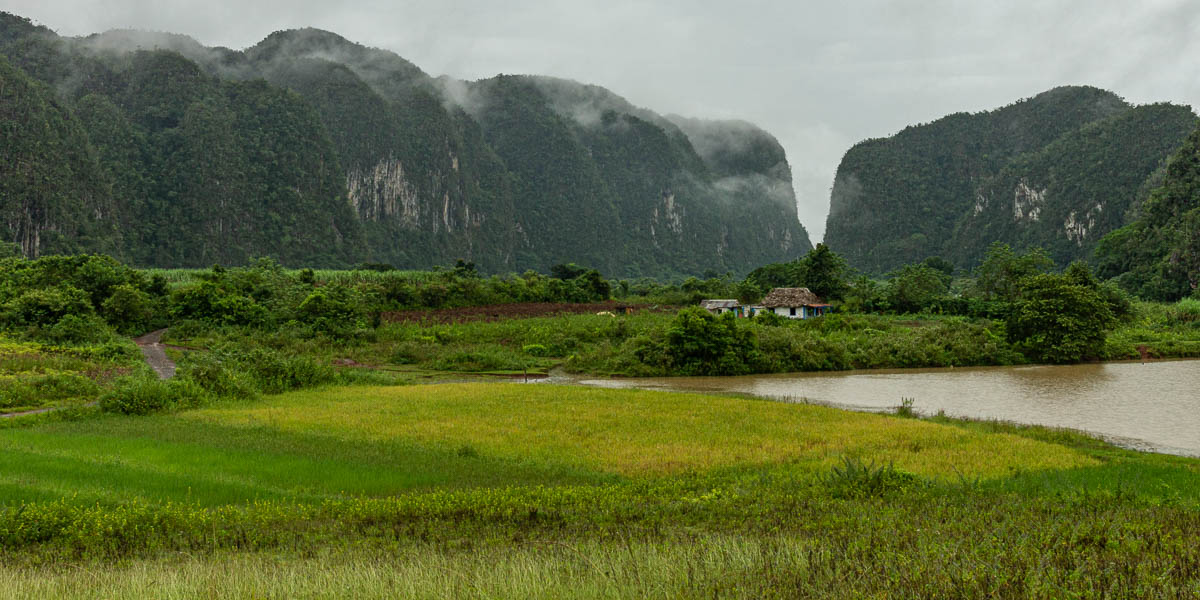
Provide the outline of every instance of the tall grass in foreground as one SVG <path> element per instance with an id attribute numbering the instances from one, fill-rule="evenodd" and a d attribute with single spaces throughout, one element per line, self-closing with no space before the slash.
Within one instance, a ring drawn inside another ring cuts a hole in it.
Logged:
<path id="1" fill-rule="evenodd" d="M 603 539 L 577 539 L 567 535 L 537 536 L 494 545 L 459 538 L 424 544 L 404 541 L 278 553 L 185 554 L 119 564 L 83 563 L 69 567 L 0 567 L 0 592 L 8 598 L 492 598 L 1192 598 L 1200 594 L 1197 548 L 1175 537 L 1184 521 L 1161 531 L 1148 531 L 1099 507 L 1082 521 L 1048 520 L 1019 506 L 1012 513 L 1027 520 L 1016 522 L 1003 513 L 984 513 L 994 521 L 967 514 L 947 514 L 934 504 L 931 516 L 960 519 L 942 523 L 919 514 L 909 524 L 887 503 L 829 506 L 841 521 L 819 519 L 820 525 L 792 532 L 677 531 L 666 535 L 617 531 Z"/>

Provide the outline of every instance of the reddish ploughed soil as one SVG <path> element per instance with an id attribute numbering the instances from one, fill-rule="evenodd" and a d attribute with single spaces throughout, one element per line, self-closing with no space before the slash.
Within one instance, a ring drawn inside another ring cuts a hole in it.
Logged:
<path id="1" fill-rule="evenodd" d="M 526 303 L 504 304 L 433 310 L 419 310 L 386 312 L 381 315 L 384 322 L 403 322 L 451 323 L 471 321 L 493 321 L 502 319 L 536 317 L 563 314 L 592 314 L 602 312 L 611 312 L 615 314 L 635 313 L 644 311 L 661 312 L 672 312 L 677 308 L 658 305 L 634 305 L 610 301 L 601 303 Z"/>

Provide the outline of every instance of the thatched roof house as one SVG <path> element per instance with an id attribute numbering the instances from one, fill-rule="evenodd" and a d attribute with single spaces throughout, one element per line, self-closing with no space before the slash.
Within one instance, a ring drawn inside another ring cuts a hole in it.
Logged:
<path id="1" fill-rule="evenodd" d="M 762 299 L 761 306 L 777 314 L 793 318 L 806 318 L 825 314 L 831 306 L 824 302 L 807 288 L 775 288 Z"/>
<path id="2" fill-rule="evenodd" d="M 774 288 L 762 300 L 761 305 L 768 308 L 809 306 L 823 305 L 822 300 L 807 288 Z"/>
<path id="3" fill-rule="evenodd" d="M 738 300 L 734 299 L 707 299 L 701 301 L 700 306 L 706 310 L 714 314 L 721 314 L 725 312 L 734 312 L 741 316 L 742 308 Z"/>

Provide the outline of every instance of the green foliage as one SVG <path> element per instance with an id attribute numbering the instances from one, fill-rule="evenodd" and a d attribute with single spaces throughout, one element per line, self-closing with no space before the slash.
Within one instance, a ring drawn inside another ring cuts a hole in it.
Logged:
<path id="1" fill-rule="evenodd" d="M 18 377 L 8 377 L 0 378 L 0 409 L 11 409 L 19 407 L 28 407 L 39 406 L 71 399 L 88 399 L 95 396 L 101 388 L 91 379 L 75 373 L 49 373 Z"/>
<path id="2" fill-rule="evenodd" d="M 823 482 L 834 498 L 860 498 L 881 497 L 900 492 L 917 484 L 918 480 L 915 475 L 895 468 L 891 463 L 877 466 L 873 463 L 867 463 L 851 457 L 844 457 L 841 465 L 833 467 Z"/>
<path id="3" fill-rule="evenodd" d="M 251 298 L 223 292 L 217 284 L 210 282 L 204 282 L 198 285 L 176 290 L 171 294 L 171 318 L 176 319 L 202 320 L 217 324 L 240 325 L 264 325 L 269 315 L 267 309 Z"/>
<path id="4" fill-rule="evenodd" d="M 788 263 L 778 263 L 766 265 L 752 271 L 745 279 L 748 288 L 753 285 L 761 295 L 776 287 L 807 287 L 819 297 L 827 301 L 841 300 L 850 289 L 847 280 L 850 274 L 848 266 L 844 258 L 831 250 L 824 243 L 820 243 L 802 258 Z"/>
<path id="5" fill-rule="evenodd" d="M 112 338 L 112 328 L 125 333 L 141 333 L 163 318 L 158 301 L 165 290 L 151 278 L 106 256 L 75 255 L 43 257 L 35 260 L 11 259 L 0 261 L 0 311 L 4 316 L 1 327 L 28 327 L 35 334 L 58 342 L 81 343 L 85 342 L 98 343 Z"/>
<path id="6" fill-rule="evenodd" d="M 69 285 L 60 285 L 54 287 L 26 290 L 5 304 L 7 319 L 12 324 L 38 326 L 49 326 L 69 315 L 85 315 L 93 312 L 90 300 L 85 292 Z"/>
<path id="7" fill-rule="evenodd" d="M 824 243 L 820 243 L 800 261 L 800 270 L 804 284 L 817 296 L 827 301 L 841 299 L 847 290 L 846 278 L 848 269 L 845 259 L 831 250 Z"/>
<path id="8" fill-rule="evenodd" d="M 679 312 L 666 332 L 667 347 L 676 373 L 687 375 L 731 375 L 753 372 L 758 359 L 757 338 L 753 332 L 739 325 L 738 320 L 730 313 L 717 317 L 698 307 L 691 307 Z"/>
<path id="9" fill-rule="evenodd" d="M 906 265 L 893 274 L 887 285 L 886 298 L 893 310 L 900 312 L 918 312 L 929 306 L 937 299 L 948 293 L 951 279 L 945 272 L 923 264 L 914 265 Z"/>
<path id="10" fill-rule="evenodd" d="M 152 376 L 125 377 L 111 390 L 100 397 L 99 404 L 102 411 L 132 415 L 146 415 L 162 411 L 197 407 L 209 400 L 209 395 L 196 383 L 188 379 L 178 379 L 162 380 Z"/>
<path id="11" fill-rule="evenodd" d="M 154 308 L 149 294 L 128 284 L 123 284 L 113 288 L 110 296 L 101 303 L 100 310 L 106 321 L 119 331 L 128 334 L 142 333 L 148 330 L 154 316 Z"/>
<path id="12" fill-rule="evenodd" d="M 1195 115 L 1186 107 L 1161 104 L 1133 107 L 1110 92 L 1092 87 L 1059 87 L 999 109 L 972 114 L 958 113 L 924 124 L 909 127 L 889 138 L 863 141 L 848 151 L 835 176 L 825 242 L 868 274 L 883 274 L 933 255 L 944 256 L 960 268 L 969 269 L 981 261 L 989 243 L 1000 241 L 1020 250 L 1043 246 L 1059 264 L 1087 258 L 1099 237 L 1123 225 L 1128 211 L 1145 183 L 1195 126 Z"/>
<path id="13" fill-rule="evenodd" d="M 44 327 L 38 330 L 36 337 L 58 344 L 85 345 L 103 344 L 114 340 L 116 336 L 112 328 L 95 314 L 68 314 L 49 327 Z"/>
<path id="14" fill-rule="evenodd" d="M 63 39 L 49 30 L 20 24 L 15 16 L 0 50 L 14 64 L 0 64 L 0 107 L 27 127 L 12 129 L 1 145 L 0 195 L 35 199 L 3 208 L 8 240 L 19 240 L 25 255 L 84 250 L 117 253 L 139 265 L 196 267 L 217 262 L 242 266 L 265 254 L 290 265 L 428 267 L 457 259 L 488 272 L 542 270 L 571 258 L 612 275 L 672 277 L 706 270 L 745 272 L 754 264 L 787 259 L 811 246 L 796 216 L 790 170 L 778 140 L 750 124 L 663 118 L 598 87 L 539 77 L 500 76 L 472 83 L 432 78 L 401 57 L 316 30 L 280 31 L 247 50 L 207 49 L 184 37 L 163 45 L 128 39 L 126 31 Z"/>
<path id="15" fill-rule="evenodd" d="M 1033 361 L 1059 363 L 1077 362 L 1085 358 L 1097 357 L 1102 354 L 1107 333 L 1117 323 L 1111 308 L 1094 283 L 1083 281 L 1074 272 L 1061 275 L 1041 274 L 1022 280 L 1021 297 L 1007 323 L 1007 331 L 1010 341 Z"/>
<path id="16" fill-rule="evenodd" d="M 1020 299 L 1023 280 L 1036 275 L 1049 273 L 1055 266 L 1053 261 L 1041 248 L 1033 248 L 1021 254 L 1014 252 L 1010 246 L 1001 242 L 995 242 L 990 247 L 983 261 L 976 270 L 976 280 L 969 293 L 985 300 L 998 300 L 1010 302 Z"/>
<path id="17" fill-rule="evenodd" d="M 1200 195 L 1200 127 L 1197 127 L 1171 159 L 1161 184 L 1142 205 L 1137 220 L 1105 236 L 1096 249 L 1096 257 L 1101 277 L 1114 278 L 1122 288 L 1143 298 L 1164 301 L 1174 301 L 1195 294 L 1200 284 L 1200 203 L 1196 202 Z"/>

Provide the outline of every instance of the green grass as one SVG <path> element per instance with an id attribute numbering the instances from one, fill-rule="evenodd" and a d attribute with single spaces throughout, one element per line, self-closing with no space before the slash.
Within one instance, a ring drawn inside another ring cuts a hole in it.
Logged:
<path id="1" fill-rule="evenodd" d="M 34 342 L 16 340 L 0 335 L 0 412 L 12 412 L 47 407 L 77 406 L 96 401 L 120 376 L 139 370 L 141 354 L 130 342 L 91 346 L 57 346 Z"/>
<path id="2" fill-rule="evenodd" d="M 873 414 L 847 412 L 826 407 L 717 396 L 545 385 L 501 384 L 450 384 L 391 388 L 355 388 L 308 391 L 274 397 L 248 407 L 207 409 L 180 414 L 179 420 L 244 427 L 266 427 L 287 432 L 329 435 L 366 442 L 409 440 L 428 447 L 451 449 L 470 444 L 483 456 L 515 461 L 555 462 L 629 476 L 699 472 L 740 465 L 791 464 L 802 470 L 821 469 L 845 456 L 886 461 L 925 476 L 947 478 L 958 472 L 984 477 L 1005 474 L 1018 465 L 1032 470 L 1094 465 L 1092 460 L 1072 450 L 1005 433 L 981 434 L 954 427 Z"/>
<path id="3" fill-rule="evenodd" d="M 0 432 L 0 591 L 10 597 L 601 597 L 1046 597 L 1189 597 L 1200 591 L 1200 548 L 1192 541 L 1200 522 L 1200 460 L 1125 451 L 1077 433 L 999 423 L 906 418 L 725 396 L 519 384 L 449 384 L 427 386 L 308 389 L 172 414 L 52 421 Z"/>
<path id="4" fill-rule="evenodd" d="M 1009 434 L 981 434 L 954 427 L 821 407 L 702 395 L 517 384 L 450 384 L 433 386 L 338 388 L 289 393 L 248 404 L 137 418 L 111 416 L 0 432 L 0 503 L 9 504 L 71 496 L 81 502 L 183 502 L 211 506 L 267 500 L 314 502 L 357 496 L 381 497 L 412 491 L 512 485 L 597 483 L 735 467 L 774 465 L 795 476 L 821 471 L 844 456 L 890 462 L 919 475 L 946 480 L 961 474 L 986 478 L 1008 474 L 1014 469 L 1057 469 L 1096 465 L 1096 461 L 1076 451 Z"/>

